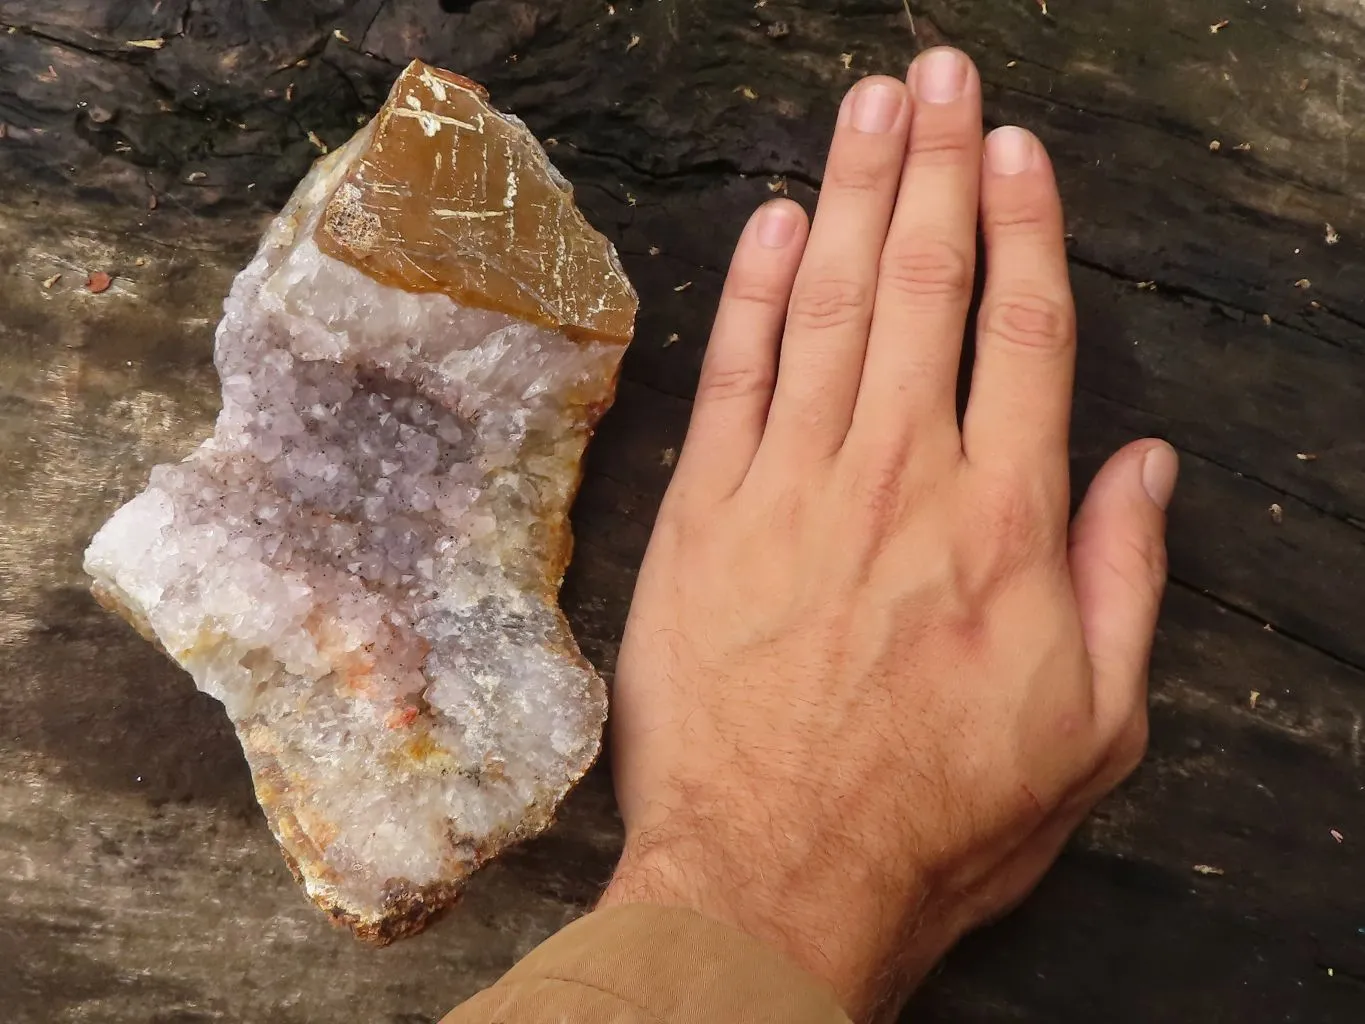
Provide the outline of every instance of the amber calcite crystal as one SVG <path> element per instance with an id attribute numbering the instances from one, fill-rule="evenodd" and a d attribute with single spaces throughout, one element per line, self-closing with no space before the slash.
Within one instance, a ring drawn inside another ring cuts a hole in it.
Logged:
<path id="1" fill-rule="evenodd" d="M 637 300 L 611 246 L 578 213 L 571 190 L 522 123 L 491 108 L 484 91 L 464 78 L 416 63 L 404 72 L 375 120 L 305 179 L 232 289 L 214 347 L 224 404 L 213 435 L 183 462 L 156 467 L 146 490 L 117 512 L 92 541 L 85 560 L 98 597 L 157 642 L 224 706 L 238 731 L 263 809 L 291 867 L 315 902 L 362 937 L 385 941 L 414 930 L 456 896 L 471 873 L 510 844 L 545 829 L 563 796 L 597 756 L 606 704 L 603 682 L 581 655 L 556 600 L 572 544 L 567 519 L 590 432 L 613 397 L 618 364 L 632 332 Z"/>

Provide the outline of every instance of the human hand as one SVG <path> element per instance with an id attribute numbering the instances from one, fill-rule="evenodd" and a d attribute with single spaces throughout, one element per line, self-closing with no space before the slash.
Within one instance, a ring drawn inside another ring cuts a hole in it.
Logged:
<path id="1" fill-rule="evenodd" d="M 880 76 L 858 83 L 842 106 L 814 225 L 788 200 L 765 205 L 746 228 L 737 248 L 703 369 L 689 434 L 645 559 L 618 664 L 613 719 L 615 781 L 628 836 L 604 905 L 643 901 L 691 907 L 770 942 L 831 984 L 855 1020 L 890 1010 L 963 933 L 1013 905 L 1032 889 L 1091 806 L 1136 766 L 1146 746 L 1146 669 L 1164 577 L 1164 512 L 1178 472 L 1173 449 L 1151 439 L 1130 445 L 1108 461 L 1069 525 L 1068 432 L 1075 336 L 1059 198 L 1042 144 L 1018 127 L 996 130 L 982 147 L 979 75 L 962 54 L 942 48 L 920 56 L 905 84 Z M 985 235 L 986 280 L 969 401 L 960 427 L 954 397 L 973 279 L 978 217 Z"/>

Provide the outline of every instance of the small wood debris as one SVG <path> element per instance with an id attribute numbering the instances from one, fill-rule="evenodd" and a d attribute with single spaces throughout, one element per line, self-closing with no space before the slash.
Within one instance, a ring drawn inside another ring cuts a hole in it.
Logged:
<path id="1" fill-rule="evenodd" d="M 750 101 L 758 99 L 758 95 L 749 85 L 740 85 L 732 91 L 740 94 Z"/>
<path id="2" fill-rule="evenodd" d="M 1274 524 L 1278 525 L 1282 524 L 1284 517 L 1284 512 L 1282 506 L 1278 503 L 1272 503 L 1269 508 L 1269 514 L 1271 519 Z"/>
<path id="3" fill-rule="evenodd" d="M 286 88 L 285 97 L 287 102 L 293 102 L 295 91 L 295 83 L 290 82 Z"/>
<path id="4" fill-rule="evenodd" d="M 1221 876 L 1225 875 L 1225 870 L 1219 867 L 1205 864 L 1197 864 L 1193 866 L 1192 870 L 1201 875 L 1208 876 Z"/>
<path id="5" fill-rule="evenodd" d="M 307 134 L 308 141 L 324 155 L 330 152 L 328 145 L 318 136 L 316 132 L 310 130 Z"/>
<path id="6" fill-rule="evenodd" d="M 1158 288 L 1156 281 L 1152 280 L 1143 281 L 1137 282 L 1136 286 L 1138 290 L 1147 291 L 1156 291 Z"/>
<path id="7" fill-rule="evenodd" d="M 164 47 L 166 40 L 163 38 L 145 38 L 147 39 L 129 40 L 126 45 L 132 47 L 153 50 L 158 50 Z"/>
<path id="8" fill-rule="evenodd" d="M 769 24 L 766 29 L 766 32 L 769 37 L 776 40 L 786 38 L 790 33 L 790 27 L 788 23 L 784 21 L 779 21 Z"/>
<path id="9" fill-rule="evenodd" d="M 677 343 L 680 339 L 680 335 L 676 332 L 668 335 L 662 347 L 664 348 L 668 348 Z"/>
<path id="10" fill-rule="evenodd" d="M 1268 314 L 1262 314 L 1262 320 L 1265 326 L 1272 326 L 1273 322 L 1272 317 Z"/>
<path id="11" fill-rule="evenodd" d="M 1208 147 L 1211 152 L 1217 152 L 1221 150 L 1222 143 L 1219 139 L 1215 139 L 1210 142 Z"/>
<path id="12" fill-rule="evenodd" d="M 45 84 L 49 84 L 57 81 L 59 76 L 54 66 L 50 64 L 47 68 L 46 72 L 40 73 L 36 76 L 37 80 Z"/>
<path id="13" fill-rule="evenodd" d="M 148 264 L 149 260 L 145 257 L 137 257 L 134 262 L 134 265 L 139 268 L 144 267 Z"/>
<path id="14" fill-rule="evenodd" d="M 630 38 L 625 52 L 629 52 L 641 43 L 641 36 L 637 33 L 633 33 Z"/>
<path id="15" fill-rule="evenodd" d="M 1015 68 L 1018 64 L 1018 60 L 1011 60 L 1006 63 L 1006 68 Z"/>
<path id="16" fill-rule="evenodd" d="M 774 194 L 787 195 L 789 191 L 788 180 L 783 176 L 777 176 L 767 183 L 768 190 Z"/>
<path id="17" fill-rule="evenodd" d="M 1303 290 L 1311 289 L 1311 281 L 1306 278 L 1301 278 L 1294 282 L 1294 287 Z"/>
<path id="18" fill-rule="evenodd" d="M 86 289 L 93 294 L 101 294 L 109 290 L 113 282 L 113 277 L 108 273 L 101 271 L 97 271 L 89 274 L 86 284 Z"/>
<path id="19" fill-rule="evenodd" d="M 1261 696 L 1261 692 L 1257 690 L 1251 690 L 1249 696 L 1249 706 L 1252 710 L 1256 710 Z"/>
<path id="20" fill-rule="evenodd" d="M 676 292 L 684 292 L 692 286 L 693 282 L 689 280 L 672 288 Z"/>
<path id="21" fill-rule="evenodd" d="M 190 184 L 196 184 L 207 179 L 208 176 L 206 172 L 200 171 L 195 171 L 187 175 L 185 181 Z"/>
<path id="22" fill-rule="evenodd" d="M 305 68 L 309 66 L 309 58 L 302 58 L 295 62 L 293 66 L 300 68 Z"/>
<path id="23" fill-rule="evenodd" d="M 1309 307 L 1314 310 L 1318 310 L 1322 308 L 1321 304 L 1315 300 L 1309 302 Z"/>
<path id="24" fill-rule="evenodd" d="M 852 52 L 844 52 L 840 54 L 840 60 L 842 67 L 846 70 L 850 70 L 855 56 Z"/>
<path id="25" fill-rule="evenodd" d="M 1036 0 L 1037 3 L 1040 9 L 1040 13 L 1044 16 L 1049 16 L 1049 12 L 1047 2 L 1047 0 Z M 907 3 L 907 11 L 908 9 L 908 1 Z"/>
<path id="26" fill-rule="evenodd" d="M 1223 19 L 1209 26 L 1209 30 L 1211 34 L 1217 34 L 1230 25 L 1230 19 Z"/>
<path id="27" fill-rule="evenodd" d="M 41 282 L 42 287 L 46 290 L 51 290 L 62 278 L 62 273 L 57 273 L 46 279 Z"/>
<path id="28" fill-rule="evenodd" d="M 1320 457 L 1315 453 L 1301 452 L 1296 454 L 1296 458 L 1300 461 L 1305 462 L 1315 462 Z"/>
<path id="29" fill-rule="evenodd" d="M 671 468 L 676 464 L 678 453 L 676 448 L 670 447 L 662 450 L 660 454 L 660 461 L 663 466 Z"/>
<path id="30" fill-rule="evenodd" d="M 1325 243 L 1330 246 L 1340 243 L 1340 237 L 1339 233 L 1332 224 L 1328 223 L 1325 226 Z"/>
<path id="31" fill-rule="evenodd" d="M 1243 142 L 1233 147 L 1234 151 L 1239 152 L 1250 152 L 1253 148 L 1253 143 L 1249 142 Z"/>
<path id="32" fill-rule="evenodd" d="M 1329 829 L 1329 833 L 1336 842 L 1340 844 L 1344 842 L 1344 835 L 1338 830 L 1334 828 Z"/>
<path id="33" fill-rule="evenodd" d="M 344 44 L 350 43 L 350 39 L 339 29 L 334 29 L 333 34 L 334 38 Z"/>
<path id="34" fill-rule="evenodd" d="M 648 246 L 648 253 L 651 257 L 658 256 L 661 252 L 661 248 L 655 245 Z"/>

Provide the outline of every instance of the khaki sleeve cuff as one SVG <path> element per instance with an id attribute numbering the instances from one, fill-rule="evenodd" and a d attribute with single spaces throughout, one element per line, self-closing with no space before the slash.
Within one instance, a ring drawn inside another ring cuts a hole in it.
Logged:
<path id="1" fill-rule="evenodd" d="M 594 1024 L 850 1024 L 830 988 L 754 938 L 689 910 L 632 904 L 594 912 L 566 927 L 534 950 L 493 986 L 451 1013 L 443 1024 L 541 1024 L 549 1021 Z"/>

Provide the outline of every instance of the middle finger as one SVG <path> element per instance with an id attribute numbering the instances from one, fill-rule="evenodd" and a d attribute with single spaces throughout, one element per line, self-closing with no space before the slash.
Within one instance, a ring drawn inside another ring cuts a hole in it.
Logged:
<path id="1" fill-rule="evenodd" d="M 908 155 L 896 208 L 881 260 L 875 313 L 853 431 L 875 445 L 901 447 L 912 437 L 960 450 L 954 397 L 974 274 L 983 144 L 980 79 L 970 59 L 962 52 L 945 47 L 927 51 L 916 60 L 909 77 L 915 110 Z"/>

